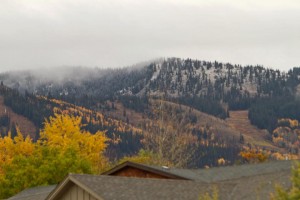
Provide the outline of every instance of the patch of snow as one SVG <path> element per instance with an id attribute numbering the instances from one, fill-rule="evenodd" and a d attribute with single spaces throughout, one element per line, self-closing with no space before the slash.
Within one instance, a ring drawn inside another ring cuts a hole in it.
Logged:
<path id="1" fill-rule="evenodd" d="M 156 80 L 159 74 L 160 74 L 161 68 L 161 64 L 157 64 L 159 65 L 156 65 L 156 70 L 153 74 L 151 78 L 151 81 L 155 80 L 155 78 Z"/>

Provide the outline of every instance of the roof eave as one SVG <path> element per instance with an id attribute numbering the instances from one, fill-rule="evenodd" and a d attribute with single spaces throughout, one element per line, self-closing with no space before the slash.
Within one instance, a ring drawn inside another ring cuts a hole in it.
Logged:
<path id="1" fill-rule="evenodd" d="M 71 175 L 73 174 L 69 174 L 52 192 L 46 197 L 46 200 L 55 200 L 55 198 L 61 195 L 63 190 L 67 187 L 68 184 L 73 183 L 78 186 L 80 187 L 89 193 L 97 199 L 99 200 L 103 200 L 103 198 L 98 195 L 98 194 L 93 191 L 88 187 L 87 187 L 75 178 Z"/>
<path id="2" fill-rule="evenodd" d="M 142 170 L 147 171 L 158 174 L 159 175 L 164 176 L 168 178 L 172 178 L 184 180 L 191 180 L 191 179 L 174 174 L 170 172 L 165 171 L 154 168 L 153 168 L 150 166 L 148 166 L 141 164 L 128 161 L 124 161 L 126 162 L 122 163 L 107 171 L 102 173 L 101 175 L 112 175 L 118 171 L 125 168 L 126 167 L 133 167 Z"/>

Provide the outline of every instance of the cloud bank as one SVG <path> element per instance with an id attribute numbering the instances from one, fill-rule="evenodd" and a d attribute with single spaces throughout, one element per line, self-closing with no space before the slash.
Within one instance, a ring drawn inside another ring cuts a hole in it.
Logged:
<path id="1" fill-rule="evenodd" d="M 141 0 L 88 0 L 0 0 L 0 71 L 18 69 L 39 68 L 39 69 L 63 66 L 120 67 L 155 58 L 172 56 L 184 58 L 188 57 L 204 60 L 215 60 L 240 64 L 260 64 L 265 66 L 286 70 L 295 66 L 300 66 L 300 1 L 292 0 L 281 1 L 277 0 L 253 1 L 227 0 L 222 1 L 210 0 L 203 1 L 195 0 L 155 0 L 151 1 Z"/>

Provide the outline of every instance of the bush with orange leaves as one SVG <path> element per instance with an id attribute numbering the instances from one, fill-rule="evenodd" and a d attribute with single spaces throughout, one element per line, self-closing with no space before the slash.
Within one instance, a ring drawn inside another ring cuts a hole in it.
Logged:
<path id="1" fill-rule="evenodd" d="M 246 149 L 240 152 L 240 156 L 241 156 L 244 162 L 251 163 L 255 163 L 264 162 L 268 159 L 268 155 L 264 153 L 260 150 L 250 149 Z"/>

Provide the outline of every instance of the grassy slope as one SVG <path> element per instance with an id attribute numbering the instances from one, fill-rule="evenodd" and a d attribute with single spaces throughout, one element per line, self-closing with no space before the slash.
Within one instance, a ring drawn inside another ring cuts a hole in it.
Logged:
<path id="1" fill-rule="evenodd" d="M 159 118 L 159 119 L 155 120 L 149 118 L 146 114 L 138 113 L 133 110 L 129 109 L 123 107 L 123 105 L 115 102 L 115 106 L 116 110 L 114 111 L 107 112 L 107 115 L 120 120 L 125 121 L 127 116 L 129 120 L 129 123 L 136 127 L 141 128 L 141 124 L 149 123 L 148 124 L 158 125 L 160 118 L 160 113 L 164 113 L 163 121 L 164 125 L 171 125 L 176 127 L 184 121 L 178 119 L 174 113 L 170 112 L 170 106 L 174 109 L 179 108 L 179 104 L 174 103 L 166 101 L 163 101 L 163 109 L 159 110 L 160 105 L 160 100 L 150 100 L 150 109 L 152 114 Z M 183 128 L 189 133 L 192 128 L 198 129 L 201 127 L 210 127 L 215 131 L 212 131 L 216 133 L 220 136 L 224 138 L 230 138 L 235 137 L 237 140 L 239 137 L 239 132 L 227 124 L 227 122 L 223 120 L 210 115 L 199 111 L 195 109 L 191 109 L 187 106 L 181 105 L 181 109 L 185 117 L 193 113 L 197 118 L 197 122 L 194 124 L 183 124 Z M 126 110 L 126 117 L 123 116 L 124 109 Z M 167 105 L 169 108 L 167 109 Z M 172 115 L 172 117 L 169 116 Z"/>
<path id="2" fill-rule="evenodd" d="M 192 128 L 198 129 L 201 127 L 211 127 L 220 137 L 224 138 L 230 138 L 234 137 L 238 140 L 240 136 L 240 133 L 243 134 L 245 140 L 245 144 L 249 143 L 250 144 L 257 147 L 272 150 L 274 150 L 278 152 L 285 153 L 286 150 L 281 148 L 276 147 L 271 141 L 267 139 L 269 133 L 265 130 L 259 129 L 251 124 L 248 118 L 248 110 L 238 111 L 230 111 L 230 118 L 223 120 L 210 115 L 206 114 L 195 109 L 191 109 L 187 106 L 181 105 L 181 108 L 184 112 L 186 117 L 190 114 L 197 116 L 197 122 L 194 124 L 187 124 L 183 125 L 183 129 L 187 134 Z M 152 122 L 152 124 L 157 126 L 159 122 L 156 120 L 150 119 L 147 115 L 140 113 L 134 111 L 123 107 L 121 103 L 115 103 L 116 110 L 107 113 L 110 117 L 125 121 L 128 116 L 129 123 L 136 127 L 143 129 L 140 124 L 148 123 Z M 159 100 L 151 100 L 150 107 L 152 113 L 162 111 L 157 111 Z M 172 125 L 172 119 L 165 116 L 164 121 L 164 125 Z M 179 107 L 179 104 L 163 101 L 165 105 L 171 106 L 174 108 Z M 177 124 L 178 122 L 175 116 L 173 126 L 179 128 Z M 123 115 L 124 108 L 126 111 L 126 118 Z M 166 113 L 170 115 L 172 113 Z M 161 112 L 165 112 L 164 110 Z"/>
<path id="3" fill-rule="evenodd" d="M 274 145 L 273 145 L 271 141 L 267 140 L 267 137 L 269 133 L 265 130 L 263 130 L 259 129 L 251 124 L 249 119 L 248 118 L 248 111 L 246 110 L 242 110 L 238 111 L 230 111 L 230 117 L 226 120 L 228 124 L 229 125 L 234 129 L 240 133 L 244 135 L 245 143 L 249 143 L 256 146 L 273 149 L 278 150 L 280 149 Z"/>

